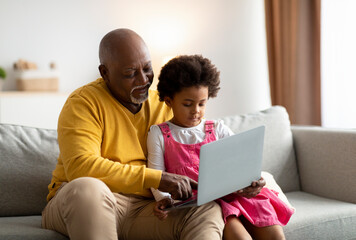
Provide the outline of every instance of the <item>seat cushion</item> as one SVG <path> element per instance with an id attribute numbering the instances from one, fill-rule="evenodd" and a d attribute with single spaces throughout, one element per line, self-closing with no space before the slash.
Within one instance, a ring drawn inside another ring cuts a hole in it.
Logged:
<path id="1" fill-rule="evenodd" d="M 286 239 L 290 240 L 294 240 L 306 239 L 310 240 L 329 239 L 356 239 L 356 204 L 348 203 L 316 196 L 308 193 L 297 191 L 299 192 L 288 192 L 286 195 L 291 204 L 296 208 L 296 212 L 291 218 L 289 223 L 284 228 Z"/>
<path id="2" fill-rule="evenodd" d="M 266 126 L 265 134 L 262 170 L 271 173 L 278 184 L 284 192 L 300 190 L 298 173 L 297 168 L 292 135 L 288 113 L 284 107 L 278 106 L 274 106 L 266 110 L 242 115 L 238 115 L 221 118 L 228 127 L 235 133 L 243 131 L 262 125 Z"/>
<path id="3" fill-rule="evenodd" d="M 17 217 L 0 217 L 0 239 L 5 240 L 58 240 L 68 240 L 69 238 L 54 231 L 41 228 L 41 216 L 21 216 Z"/>
<path id="4" fill-rule="evenodd" d="M 51 174 L 56 164 L 59 153 L 59 149 L 57 141 L 57 134 L 55 130 L 42 129 L 6 124 L 0 124 L 0 212 L 0 216 L 11 216 L 40 215 L 42 210 L 46 204 L 46 198 L 48 191 L 47 187 L 51 180 Z"/>

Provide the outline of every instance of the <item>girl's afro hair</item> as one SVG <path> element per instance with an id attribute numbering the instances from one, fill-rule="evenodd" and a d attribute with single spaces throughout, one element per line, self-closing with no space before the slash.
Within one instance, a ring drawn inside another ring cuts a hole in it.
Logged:
<path id="1" fill-rule="evenodd" d="M 220 81 L 220 73 L 210 60 L 199 55 L 182 55 L 172 59 L 166 64 L 162 68 L 159 77 L 159 82 L 157 88 L 159 95 L 160 101 L 164 101 L 164 97 L 169 97 L 173 100 L 174 95 L 179 92 L 184 88 L 195 86 L 196 87 L 204 86 L 208 87 L 208 97 L 216 97 L 217 93 L 221 87 L 219 87 Z"/>

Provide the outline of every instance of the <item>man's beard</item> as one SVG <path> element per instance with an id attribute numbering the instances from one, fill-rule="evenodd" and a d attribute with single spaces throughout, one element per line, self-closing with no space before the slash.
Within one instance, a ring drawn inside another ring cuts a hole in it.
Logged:
<path id="1" fill-rule="evenodd" d="M 132 103 L 137 104 L 141 104 L 148 99 L 148 89 L 146 93 L 138 98 L 134 97 L 133 95 L 133 91 L 138 88 L 141 88 L 148 87 L 152 84 L 151 83 L 147 83 L 146 85 L 141 86 L 137 86 L 132 89 L 130 95 L 130 99 Z"/>

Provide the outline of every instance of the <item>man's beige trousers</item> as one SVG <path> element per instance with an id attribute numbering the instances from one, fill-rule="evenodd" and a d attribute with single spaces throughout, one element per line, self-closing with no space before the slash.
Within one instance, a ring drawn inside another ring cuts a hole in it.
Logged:
<path id="1" fill-rule="evenodd" d="M 198 207 L 184 209 L 172 211 L 167 219 L 162 221 L 153 215 L 154 200 L 132 195 L 124 195 L 111 192 L 107 186 L 101 181 L 94 178 L 83 177 L 62 185 L 55 195 L 48 203 L 42 214 L 42 228 L 51 229 L 70 237 L 71 240 L 105 240 L 130 239 L 134 240 L 147 239 L 159 239 L 166 240 L 171 239 L 194 240 L 221 240 L 224 224 L 222 219 L 220 207 L 214 202 Z"/>

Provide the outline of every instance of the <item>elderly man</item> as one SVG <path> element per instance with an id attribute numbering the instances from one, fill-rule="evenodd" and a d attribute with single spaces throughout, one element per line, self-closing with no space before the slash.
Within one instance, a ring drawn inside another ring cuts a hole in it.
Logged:
<path id="1" fill-rule="evenodd" d="M 183 209 L 172 214 L 162 222 L 152 214 L 155 203 L 149 190 L 151 187 L 170 193 L 174 199 L 187 199 L 197 186 L 196 182 L 186 177 L 146 168 L 146 139 L 149 126 L 169 120 L 172 116 L 170 109 L 159 101 L 157 93 L 149 89 L 153 79 L 153 74 L 149 52 L 146 45 L 139 35 L 129 29 L 117 29 L 106 34 L 100 44 L 99 54 L 100 60 L 99 70 L 102 77 L 78 89 L 71 94 L 63 108 L 58 121 L 58 138 L 60 153 L 49 188 L 48 203 L 42 214 L 42 224 L 44 228 L 55 230 L 75 240 L 133 239 L 212 239 L 217 240 L 222 238 L 223 224 L 220 207 L 214 202 L 198 207 Z M 254 194 L 260 190 L 259 186 L 251 189 Z"/>
<path id="2" fill-rule="evenodd" d="M 99 53 L 101 78 L 78 89 L 71 94 L 63 108 L 58 121 L 58 138 L 60 153 L 49 188 L 48 203 L 43 212 L 43 227 L 55 230 L 74 239 L 82 240 L 127 239 L 221 239 L 223 224 L 219 207 L 213 202 L 202 207 L 187 209 L 177 212 L 165 221 L 161 221 L 153 215 L 154 201 L 149 190 L 152 187 L 171 193 L 175 199 L 184 199 L 190 196 L 197 183 L 186 177 L 166 173 L 146 167 L 146 136 L 150 126 L 171 119 L 171 110 L 158 100 L 157 92 L 148 90 L 154 77 L 149 52 L 143 40 L 133 31 L 126 29 L 117 29 L 107 34 L 101 41 Z"/>

